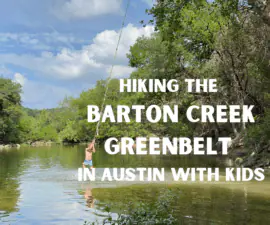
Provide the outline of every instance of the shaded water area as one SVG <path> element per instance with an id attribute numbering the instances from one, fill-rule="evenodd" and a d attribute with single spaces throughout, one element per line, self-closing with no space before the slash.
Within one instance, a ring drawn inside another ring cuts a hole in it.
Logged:
<path id="1" fill-rule="evenodd" d="M 64 224 L 81 225 L 86 221 L 93 222 L 102 220 L 106 214 L 105 209 L 106 204 L 111 204 L 114 217 L 129 201 L 149 203 L 156 201 L 159 193 L 165 189 L 170 189 L 180 197 L 174 204 L 174 211 L 181 224 L 270 224 L 270 184 L 268 176 L 264 182 L 230 183 L 219 182 L 215 183 L 185 182 L 159 183 L 139 183 L 135 184 L 124 182 L 104 182 L 98 181 L 81 183 L 77 181 L 77 170 L 84 159 L 84 146 L 55 146 L 43 148 L 25 148 L 0 152 L 0 224 Z M 185 156 L 124 156 L 118 155 L 110 156 L 101 148 L 94 154 L 94 164 L 97 169 L 108 167 L 163 167 L 167 168 L 176 167 L 217 167 L 224 168 L 225 158 Z"/>

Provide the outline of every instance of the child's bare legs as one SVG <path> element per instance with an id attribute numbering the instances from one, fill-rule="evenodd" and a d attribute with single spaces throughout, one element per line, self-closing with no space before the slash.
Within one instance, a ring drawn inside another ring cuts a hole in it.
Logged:
<path id="1" fill-rule="evenodd" d="M 82 162 L 83 168 L 86 168 L 85 164 L 83 163 Z M 90 165 L 90 169 L 93 169 L 95 167 L 91 166 Z"/>

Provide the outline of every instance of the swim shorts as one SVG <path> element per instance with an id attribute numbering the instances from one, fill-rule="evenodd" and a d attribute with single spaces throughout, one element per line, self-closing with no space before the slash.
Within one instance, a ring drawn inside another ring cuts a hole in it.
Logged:
<path id="1" fill-rule="evenodd" d="M 93 165 L 93 164 L 92 160 L 84 160 L 84 165 L 87 165 L 85 166 L 89 165 L 91 168 Z"/>

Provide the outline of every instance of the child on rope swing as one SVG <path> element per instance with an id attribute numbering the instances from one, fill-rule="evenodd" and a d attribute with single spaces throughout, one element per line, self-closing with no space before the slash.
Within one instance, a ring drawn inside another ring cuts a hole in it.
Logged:
<path id="1" fill-rule="evenodd" d="M 89 166 L 91 170 L 92 169 L 94 168 L 93 166 L 92 157 L 92 153 L 95 153 L 96 152 L 95 145 L 95 137 L 85 150 L 85 159 L 83 163 L 82 162 L 83 168 L 86 168 L 86 166 Z"/>

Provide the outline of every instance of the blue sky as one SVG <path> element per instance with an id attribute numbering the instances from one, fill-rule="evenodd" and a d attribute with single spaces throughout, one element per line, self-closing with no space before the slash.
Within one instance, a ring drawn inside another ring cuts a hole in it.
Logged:
<path id="1" fill-rule="evenodd" d="M 56 107 L 65 96 L 78 96 L 80 92 L 94 86 L 97 80 L 106 78 L 113 61 L 113 57 L 126 5 L 126 0 L 48 0 L 44 1 L 28 0 L 0 0 L 0 75 L 11 79 L 21 84 L 23 89 L 22 100 L 24 106 L 39 109 Z M 152 5 L 152 0 L 131 0 L 131 4 L 126 21 L 113 76 L 118 78 L 128 76 L 133 70 L 129 67 L 126 55 L 131 45 L 135 43 L 136 39 L 141 36 L 150 36 L 153 32 L 153 26 L 142 27 L 139 21 L 149 19 L 144 10 Z"/>

